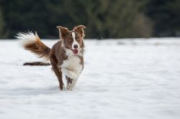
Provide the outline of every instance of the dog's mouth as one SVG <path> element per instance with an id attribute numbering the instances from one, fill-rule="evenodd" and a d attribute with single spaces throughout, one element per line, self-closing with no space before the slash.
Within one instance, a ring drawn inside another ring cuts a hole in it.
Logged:
<path id="1" fill-rule="evenodd" d="M 76 55 L 77 55 L 79 51 L 77 50 L 79 49 L 73 49 L 73 53 Z"/>

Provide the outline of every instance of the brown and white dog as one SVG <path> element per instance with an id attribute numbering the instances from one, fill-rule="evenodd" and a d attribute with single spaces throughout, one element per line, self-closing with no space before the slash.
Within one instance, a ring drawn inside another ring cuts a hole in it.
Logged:
<path id="1" fill-rule="evenodd" d="M 66 76 L 67 84 L 67 90 L 72 90 L 74 87 L 80 74 L 84 67 L 84 61 L 83 57 L 84 51 L 84 40 L 83 40 L 85 35 L 84 30 L 86 27 L 82 25 L 80 25 L 76 27 L 71 31 L 67 28 L 60 26 L 56 26 L 59 30 L 60 38 L 61 40 L 54 44 L 52 48 L 52 49 L 46 46 L 40 39 L 38 35 L 31 32 L 25 33 L 18 33 L 16 37 L 21 40 L 23 40 L 23 46 L 25 49 L 30 51 L 34 53 L 40 57 L 43 58 L 50 60 L 51 65 L 53 70 L 58 78 L 60 90 L 63 90 L 64 86 L 64 84 L 62 78 L 62 73 Z"/>

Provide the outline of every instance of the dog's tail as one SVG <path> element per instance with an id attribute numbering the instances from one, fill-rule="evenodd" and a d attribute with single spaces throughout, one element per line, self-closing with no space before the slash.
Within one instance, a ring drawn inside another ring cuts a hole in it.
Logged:
<path id="1" fill-rule="evenodd" d="M 29 33 L 18 33 L 16 37 L 18 39 L 22 41 L 22 45 L 25 49 L 30 51 L 35 54 L 41 58 L 43 58 L 47 60 L 49 60 L 49 57 L 51 49 L 42 42 L 39 37 L 37 33 L 27 32 Z"/>

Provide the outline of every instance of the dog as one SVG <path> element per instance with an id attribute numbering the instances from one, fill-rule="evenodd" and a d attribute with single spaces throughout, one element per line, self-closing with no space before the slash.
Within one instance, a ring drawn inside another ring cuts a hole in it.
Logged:
<path id="1" fill-rule="evenodd" d="M 30 51 L 35 54 L 41 58 L 43 58 L 49 60 L 53 70 L 58 79 L 59 83 L 59 87 L 61 91 L 65 88 L 64 85 L 62 78 L 62 74 L 64 74 L 66 78 L 67 84 L 67 90 L 73 90 L 78 79 L 81 73 L 84 68 L 84 56 L 83 58 L 84 52 L 84 40 L 85 34 L 84 29 L 87 28 L 83 25 L 79 25 L 75 27 L 71 31 L 67 28 L 66 27 L 58 26 L 57 27 L 59 31 L 60 40 L 56 43 L 54 44 L 52 48 L 50 48 L 43 43 L 39 37 L 37 33 L 28 32 L 26 33 L 18 33 L 16 37 L 18 39 L 22 41 L 23 41 L 23 46 L 26 50 Z"/>

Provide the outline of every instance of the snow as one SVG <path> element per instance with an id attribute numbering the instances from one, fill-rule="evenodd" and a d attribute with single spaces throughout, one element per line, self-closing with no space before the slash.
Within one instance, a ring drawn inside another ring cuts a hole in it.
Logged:
<path id="1" fill-rule="evenodd" d="M 50 66 L 34 67 L 22 66 L 23 63 L 29 61 L 41 61 L 36 56 L 24 50 L 18 45 L 18 41 L 12 41 L 8 40 L 0 41 L 0 119 L 179 119 L 180 117 L 180 42 L 179 38 L 169 38 L 159 39 L 155 38 L 153 39 L 138 39 L 106 40 L 102 41 L 92 40 L 86 40 L 85 68 L 80 77 L 77 85 L 74 91 L 59 91 L 57 78 L 52 71 Z M 43 40 L 49 46 L 51 46 L 57 41 Z"/>

